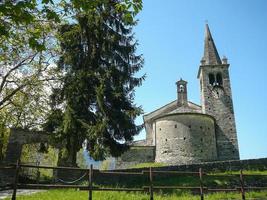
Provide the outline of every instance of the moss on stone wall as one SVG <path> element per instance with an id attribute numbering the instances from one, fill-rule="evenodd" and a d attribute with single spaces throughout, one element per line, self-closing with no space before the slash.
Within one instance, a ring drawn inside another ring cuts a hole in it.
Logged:
<path id="1" fill-rule="evenodd" d="M 0 162 L 3 161 L 4 158 L 6 153 L 7 147 L 8 142 L 10 134 L 10 129 L 8 129 L 2 124 L 0 124 Z"/>

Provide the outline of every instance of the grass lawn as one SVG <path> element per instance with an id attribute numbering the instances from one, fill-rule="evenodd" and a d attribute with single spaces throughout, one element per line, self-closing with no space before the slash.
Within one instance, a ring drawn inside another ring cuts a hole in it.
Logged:
<path id="1" fill-rule="evenodd" d="M 131 168 L 141 168 L 156 167 L 163 167 L 167 165 L 163 163 L 141 163 L 128 167 Z"/>
<path id="2" fill-rule="evenodd" d="M 42 192 L 27 196 L 18 196 L 17 200 L 88 200 L 88 192 L 71 190 L 53 190 Z M 98 192 L 93 192 L 93 200 L 126 200 L 124 199 L 131 200 L 149 200 L 149 195 L 144 193 L 136 192 L 135 193 L 131 192 L 127 193 L 128 192 L 102 192 L 96 191 Z M 176 191 L 171 194 L 163 194 L 159 193 L 154 196 L 156 200 L 198 200 L 201 198 L 196 195 L 194 196 L 189 193 L 184 193 L 186 192 L 181 193 L 180 191 Z M 214 193 L 212 194 L 208 194 L 204 195 L 204 200 L 219 200 L 226 199 L 224 200 L 237 199 L 241 199 L 241 193 Z M 251 199 L 256 200 L 254 199 L 267 200 L 267 191 L 263 191 L 261 192 L 251 192 L 246 194 L 246 198 L 247 200 Z"/>
<path id="3" fill-rule="evenodd" d="M 63 189 L 61 190 L 51 190 L 24 196 L 18 196 L 17 200 L 84 200 L 88 199 L 88 192 L 71 189 Z M 111 177 L 107 176 L 102 180 L 98 179 L 99 182 L 94 184 L 95 186 L 102 187 L 123 187 L 142 188 L 144 185 L 149 186 L 149 180 L 148 176 L 121 176 L 117 178 L 112 176 Z M 211 188 L 231 188 L 240 187 L 239 174 L 240 172 L 231 171 L 222 173 L 218 172 L 209 174 L 211 176 L 204 176 L 203 178 L 204 186 L 207 186 Z M 186 175 L 180 176 L 160 174 L 152 178 L 154 186 L 194 186 L 199 187 L 199 177 Z M 142 192 L 106 192 L 95 191 L 93 194 L 93 200 L 149 200 L 149 194 Z M 199 200 L 201 196 L 191 194 L 191 192 L 183 190 L 165 190 L 163 191 L 158 191 L 154 196 L 156 200 Z M 228 193 L 224 193 L 212 193 L 203 195 L 205 200 L 224 200 L 241 199 L 241 194 L 238 192 Z M 267 176 L 249 176 L 245 177 L 245 185 L 254 186 L 267 186 Z M 246 200 L 267 200 L 267 189 L 266 191 L 248 192 L 246 194 Z M 255 175 L 267 175 L 267 171 L 244 171 L 244 174 Z M 225 177 L 221 175 L 234 175 Z M 89 183 L 85 182 L 81 183 L 86 185 Z M 143 165 L 150 165 L 150 162 Z M 101 181 L 105 181 L 102 184 Z"/>

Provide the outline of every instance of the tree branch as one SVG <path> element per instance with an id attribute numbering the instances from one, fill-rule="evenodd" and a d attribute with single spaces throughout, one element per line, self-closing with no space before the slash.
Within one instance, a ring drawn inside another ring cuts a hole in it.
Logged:
<path id="1" fill-rule="evenodd" d="M 7 72 L 7 74 L 3 77 L 0 87 L 0 93 L 1 93 L 8 77 L 9 77 L 11 73 L 20 67 L 29 59 L 31 60 L 28 62 L 28 64 L 31 63 L 37 54 L 36 52 L 35 54 L 34 54 L 30 56 L 29 56 L 21 61 L 11 69 Z"/>
<path id="2" fill-rule="evenodd" d="M 7 101 L 13 97 L 16 93 L 27 85 L 28 84 L 24 84 L 20 86 L 13 90 L 10 94 L 3 98 L 4 99 L 0 101 L 0 109 L 2 105 Z"/>

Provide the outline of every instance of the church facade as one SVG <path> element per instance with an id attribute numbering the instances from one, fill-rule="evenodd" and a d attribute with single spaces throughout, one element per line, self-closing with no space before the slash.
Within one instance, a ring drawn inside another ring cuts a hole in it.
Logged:
<path id="1" fill-rule="evenodd" d="M 187 100 L 187 82 L 182 79 L 176 82 L 177 86 L 177 91 L 178 99 L 148 114 L 144 115 L 144 121 L 146 132 L 146 141 L 147 145 L 155 146 L 155 161 L 166 163 L 192 163 L 205 161 L 224 160 L 234 160 L 239 159 L 239 154 L 236 130 L 229 73 L 229 65 L 226 58 L 220 58 L 210 31 L 206 24 L 204 48 L 204 55 L 201 62 L 197 76 L 200 82 L 201 106 Z"/>
<path id="2" fill-rule="evenodd" d="M 225 57 L 221 59 L 217 50 L 208 25 L 205 26 L 204 56 L 201 60 L 197 76 L 200 82 L 200 86 L 201 106 L 187 100 L 187 82 L 181 79 L 176 82 L 177 88 L 177 99 L 163 106 L 158 109 L 143 116 L 146 133 L 146 139 L 142 141 L 138 141 L 133 144 L 133 147 L 153 147 L 154 153 L 149 157 L 148 162 L 152 159 L 156 162 L 171 164 L 189 164 L 209 161 L 226 160 L 239 160 L 239 153 L 237 135 L 233 105 L 230 79 L 229 72 L 229 65 Z M 136 158 L 146 163 L 146 159 L 140 159 L 138 156 L 146 155 L 148 151 L 144 148 L 144 153 L 140 153 Z M 127 157 L 131 158 L 133 163 L 135 155 L 130 150 Z"/>

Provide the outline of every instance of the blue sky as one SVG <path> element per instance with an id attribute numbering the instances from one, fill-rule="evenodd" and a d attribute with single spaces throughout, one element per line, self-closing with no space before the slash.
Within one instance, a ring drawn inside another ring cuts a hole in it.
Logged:
<path id="1" fill-rule="evenodd" d="M 240 153 L 241 159 L 267 157 L 267 62 L 267 0 L 163 0 L 144 0 L 144 6 L 143 11 L 138 15 L 139 23 L 135 29 L 136 37 L 139 42 L 138 52 L 143 54 L 145 59 L 145 64 L 141 73 L 146 73 L 147 77 L 142 86 L 136 89 L 136 103 L 142 105 L 145 113 L 150 112 L 168 103 L 176 98 L 176 88 L 175 83 L 180 77 L 188 81 L 188 100 L 200 104 L 200 88 L 197 74 L 200 61 L 203 55 L 204 43 L 204 31 L 205 21 L 207 20 L 218 51 L 221 57 L 225 54 L 230 64 L 230 73 L 232 88 L 234 106 L 238 135 Z M 144 130 L 136 139 L 141 139 L 145 138 Z M 142 116 L 136 121 L 142 124 Z"/>

